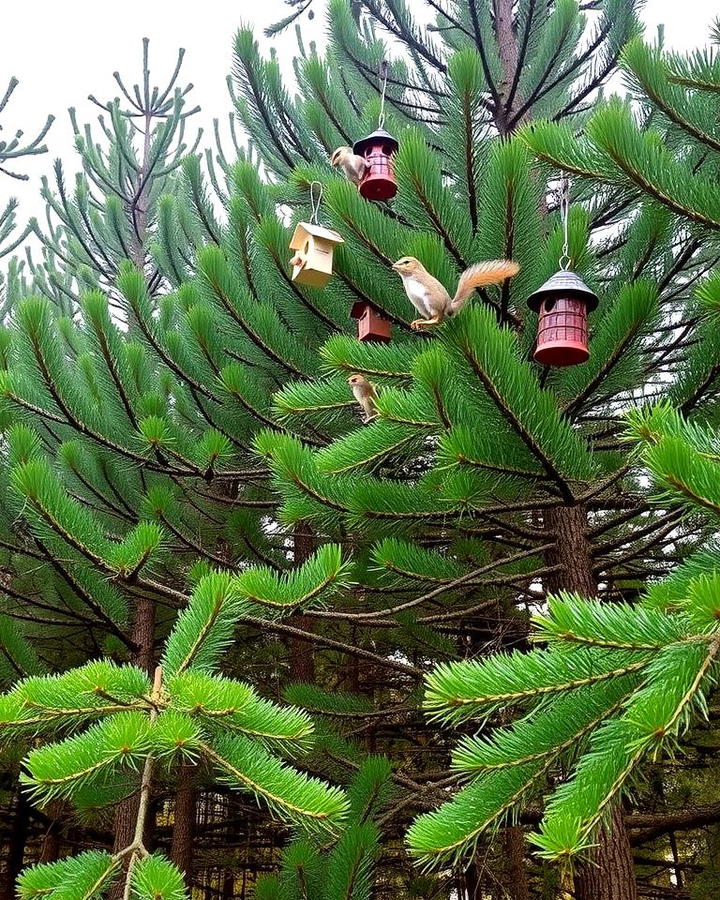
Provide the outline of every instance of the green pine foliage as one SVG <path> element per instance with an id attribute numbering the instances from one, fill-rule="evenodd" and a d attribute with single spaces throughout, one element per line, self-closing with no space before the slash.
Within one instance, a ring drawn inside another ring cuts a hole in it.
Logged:
<path id="1" fill-rule="evenodd" d="M 26 754 L 21 780 L 39 806 L 116 786 L 108 802 L 130 793 L 136 781 L 143 797 L 150 791 L 155 769 L 169 770 L 181 763 L 207 761 L 219 782 L 252 794 L 273 812 L 305 831 L 333 832 L 349 807 L 342 792 L 298 771 L 279 756 L 306 750 L 312 731 L 311 719 L 300 710 L 279 707 L 258 696 L 249 685 L 217 675 L 218 658 L 243 612 L 254 606 L 238 576 L 234 583 L 212 573 L 201 580 L 168 639 L 165 654 L 152 685 L 146 673 L 134 666 L 98 661 L 60 675 L 37 676 L 17 683 L 0 701 L 0 727 L 5 740 L 29 738 L 42 733 L 47 742 Z M 148 853 L 141 838 L 148 803 L 141 801 L 135 842 L 112 855 L 96 851 L 27 869 L 19 884 L 21 896 L 32 897 L 48 892 L 61 897 L 83 885 L 82 897 L 103 897 L 121 871 L 123 859 L 130 858 L 126 876 L 133 892 L 141 897 L 174 899 L 187 896 L 183 875 L 163 856 Z M 333 575 L 326 572 L 322 582 L 332 581 Z M 325 589 L 322 584 L 316 586 L 317 595 Z"/>
<path id="2" fill-rule="evenodd" d="M 277 875 L 265 876 L 258 880 L 254 894 L 255 900 L 300 900 L 314 898 L 318 900 L 370 900 L 375 882 L 375 867 L 381 852 L 378 829 L 374 821 L 387 805 L 392 792 L 390 784 L 391 768 L 387 758 L 370 755 L 361 765 L 348 786 L 349 812 L 340 837 L 331 847 L 316 845 L 306 839 L 300 839 L 290 844 L 283 852 L 280 871 Z"/>
<path id="3" fill-rule="evenodd" d="M 41 260 L 28 253 L 27 288 L 44 295 L 70 316 L 79 293 L 95 289 L 113 292 L 123 260 L 130 259 L 140 268 L 146 268 L 150 287 L 155 293 L 167 282 L 175 286 L 188 274 L 186 248 L 206 241 L 215 221 L 196 163 L 188 162 L 184 184 L 176 177 L 189 153 L 196 151 L 203 131 L 187 136 L 188 121 L 200 110 L 187 102 L 192 85 L 178 84 L 185 50 L 180 49 L 174 70 L 164 86 L 151 84 L 149 42 L 143 38 L 141 75 L 132 89 L 118 73 L 114 75 L 120 94 L 105 103 L 92 95 L 88 98 L 101 111 L 95 127 L 79 122 L 74 108 L 68 110 L 81 170 L 68 185 L 62 162 L 56 159 L 52 178 L 43 178 L 41 194 L 47 205 L 46 227 L 33 220 L 30 225 L 43 246 Z M 180 211 L 185 191 L 205 205 L 206 219 Z"/>
<path id="4" fill-rule="evenodd" d="M 682 622 L 633 603 L 650 578 L 668 573 L 704 540 L 706 524 L 674 507 L 648 513 L 647 490 L 640 468 L 629 463 L 622 415 L 645 397 L 692 397 L 683 410 L 713 416 L 715 399 L 713 278 L 705 279 L 715 248 L 679 221 L 675 210 L 631 187 L 594 146 L 597 118 L 578 108 L 590 91 L 560 71 L 543 86 L 527 86 L 542 74 L 542 63 L 524 65 L 507 95 L 498 86 L 506 60 L 489 50 L 493 22 L 486 6 L 458 4 L 456 13 L 438 13 L 439 30 L 402 64 L 390 61 L 388 128 L 399 137 L 397 198 L 388 207 L 363 203 L 351 186 L 323 176 L 315 160 L 315 144 L 302 139 L 301 111 L 293 106 L 295 135 L 285 119 L 281 134 L 265 124 L 287 101 L 272 85 L 274 62 L 266 63 L 263 96 L 247 81 L 243 110 L 262 155 L 279 180 L 324 180 L 326 219 L 347 241 L 337 254 L 337 279 L 323 292 L 331 307 L 334 287 L 373 285 L 372 303 L 394 324 L 393 342 L 383 347 L 333 335 L 320 350 L 326 371 L 321 378 L 293 379 L 274 396 L 276 413 L 288 430 L 326 430 L 330 443 L 265 431 L 254 439 L 283 499 L 278 519 L 290 527 L 306 522 L 330 540 L 353 539 L 358 587 L 349 603 L 323 611 L 323 618 L 377 635 L 387 653 L 409 651 L 404 616 L 413 614 L 413 629 L 434 630 L 437 639 L 412 646 L 415 661 L 442 663 L 430 677 L 425 702 L 433 715 L 468 728 L 472 721 L 494 726 L 527 699 L 532 707 L 516 739 L 500 747 L 513 761 L 477 777 L 483 748 L 468 744 L 470 782 L 450 805 L 417 820 L 408 844 L 418 862 L 436 870 L 471 859 L 476 846 L 555 779 L 560 756 L 572 759 L 589 743 L 592 755 L 606 733 L 614 752 L 594 756 L 602 773 L 591 791 L 578 767 L 577 804 L 585 803 L 570 854 L 586 854 L 618 800 L 623 779 L 644 755 L 664 750 L 643 742 L 654 724 L 651 685 L 662 661 L 679 669 L 660 716 L 669 738 L 687 725 L 696 706 L 687 691 L 698 671 L 703 692 L 711 684 L 707 659 L 689 640 Z M 545 368 L 532 363 L 537 321 L 524 302 L 558 267 L 563 239 L 554 179 L 563 168 L 573 174 L 567 248 L 572 267 L 601 298 L 590 318 L 590 362 L 566 369 Z M 520 262 L 520 275 L 499 289 L 489 289 L 433 333 L 410 336 L 404 328 L 413 312 L 388 264 L 402 255 L 414 255 L 452 292 L 460 271 L 479 258 L 510 256 Z M 350 70 L 371 77 L 382 57 L 372 25 L 359 48 L 349 12 L 331 3 L 332 49 Z M 530 43 L 538 59 L 579 39 L 578 7 L 559 3 Z M 374 382 L 379 416 L 368 426 L 349 428 L 341 380 L 356 371 Z M 637 43 L 637 31 L 620 6 L 604 3 L 598 33 L 610 27 L 608 61 L 629 41 L 623 60 Z M 405 6 L 360 4 L 382 22 L 381 31 L 408 40 L 423 32 Z M 529 621 L 553 596 L 543 637 L 552 646 L 538 655 L 524 652 Z M 669 129 L 648 138 L 665 178 L 675 145 Z M 507 622 L 507 636 L 487 643 L 507 652 L 485 658 L 483 652 L 493 615 Z M 647 718 L 626 729 L 625 700 L 636 694 Z M 572 163 L 542 151 L 539 136 L 553 134 Z M 242 44 L 244 73 L 258 65 L 257 46 Z M 502 135 L 523 126 L 521 136 L 500 142 L 486 128 L 490 121 Z M 447 67 L 438 64 L 445 39 L 453 45 Z M 603 72 L 602 52 L 596 53 L 589 71 Z M 559 842 L 566 826 L 558 817 L 553 839 Z M 637 170 L 653 163 L 638 152 Z M 328 136 L 317 129 L 315 136 L 331 150 Z M 699 198 L 710 191 L 705 183 L 693 189 Z M 573 568 L 582 569 L 583 598 Z M 677 173 L 689 163 L 679 151 Z M 627 733 L 632 750 L 617 740 Z M 551 799 L 547 822 L 556 821 Z"/>
<path id="5" fill-rule="evenodd" d="M 540 790 L 561 752 L 570 756 L 651 681 L 654 654 L 683 645 L 684 625 L 648 601 L 637 636 L 624 634 L 638 591 L 704 542 L 704 520 L 672 510 L 650 514 L 641 469 L 628 466 L 622 414 L 642 396 L 660 394 L 711 421 L 714 412 L 717 285 L 705 276 L 713 250 L 677 224 L 675 212 L 614 179 L 574 178 L 568 238 L 572 266 L 602 298 L 591 318 L 591 361 L 568 371 L 542 368 L 531 361 L 537 320 L 524 301 L 558 266 L 564 234 L 551 170 L 513 133 L 545 117 L 575 135 L 626 42 L 639 34 L 635 2 L 511 4 L 512 47 L 489 3 L 433 4 L 430 27 L 408 3 L 330 0 L 326 49 L 299 42 L 294 86 L 284 83 L 280 64 L 243 26 L 233 42 L 232 110 L 250 143 L 198 157 L 188 142 L 187 88 L 151 86 L 146 46 L 138 92 L 103 106 L 103 132 L 75 126 L 83 173 L 67 191 L 60 170 L 44 190 L 50 209 L 42 261 L 16 277 L 18 301 L 0 338 L 0 553 L 7 582 L 9 689 L 0 704 L 14 749 L 35 735 L 23 781 L 38 800 L 73 801 L 83 817 L 99 799 L 122 818 L 147 775 L 164 824 L 180 809 L 187 770 L 212 826 L 195 833 L 203 887 L 216 892 L 218 868 L 249 887 L 282 854 L 281 873 L 258 884 L 257 897 L 365 897 L 378 889 L 443 897 L 471 886 L 457 870 L 416 885 L 399 843 L 410 820 L 446 801 L 467 769 L 472 779 L 486 766 L 501 798 L 471 779 L 437 820 L 453 851 L 415 854 L 428 863 L 464 858 L 479 839 L 494 860 L 501 845 L 482 833 Z M 452 292 L 462 269 L 483 258 L 512 256 L 522 268 L 510 283 L 483 291 L 456 317 L 428 335 L 409 330 L 414 314 L 391 263 L 412 253 Z M 400 140 L 395 200 L 369 203 L 328 163 L 331 152 L 376 128 L 380 107 L 378 70 L 388 59 L 387 126 Z M 125 877 L 139 896 L 176 896 L 178 872 L 124 833 L 120 848 L 79 862 L 96 893 Z M 332 280 L 321 293 L 291 279 L 288 244 L 294 225 L 308 217 L 321 182 L 320 222 L 341 231 Z M 565 576 L 561 534 L 577 511 L 600 602 L 582 601 Z M 355 301 L 370 301 L 394 326 L 389 345 L 358 342 L 349 312 Z M 557 632 L 568 627 L 579 645 L 571 652 L 547 624 L 548 650 L 526 654 L 530 615 L 543 609 L 552 590 Z M 462 729 L 451 772 L 446 761 L 456 738 L 426 720 L 420 707 L 423 676 L 435 668 L 434 713 Z M 346 382 L 357 371 L 377 385 L 379 416 L 365 426 Z M 526 715 L 508 730 L 473 735 L 470 716 L 507 725 L 534 678 L 541 683 Z M 241 791 L 307 832 L 298 843 L 234 796 Z M 46 892 L 65 878 L 61 865 L 22 876 Z M 668 697 L 677 699 L 701 660 L 680 654 L 683 670 Z M 366 758 L 381 752 L 398 758 L 396 770 L 373 775 Z M 603 788 L 580 793 L 588 833 Z M 584 140 L 578 143 L 579 170 L 599 164 Z M 350 785 L 347 825 L 342 795 L 319 778 Z M 405 792 L 401 801 L 386 804 L 389 778 Z M 622 761 L 620 746 L 603 768 L 609 779 Z M 149 678 L 159 662 L 163 681 L 153 694 Z M 686 725 L 693 699 L 668 730 Z M 688 485 L 703 486 L 702 473 L 686 470 Z M 326 824 L 341 828 L 331 847 Z"/>
<path id="6" fill-rule="evenodd" d="M 54 116 L 49 115 L 43 127 L 32 140 L 25 140 L 23 130 L 15 128 L 12 138 L 0 140 L 0 175 L 17 180 L 27 180 L 28 176 L 16 168 L 19 161 L 30 156 L 40 155 L 47 152 L 47 147 L 43 142 L 54 120 Z M 20 229 L 20 234 L 14 234 L 17 228 L 18 201 L 11 196 L 7 201 L 3 199 L 0 203 L 0 260 L 22 247 L 32 229 L 30 224 Z M 8 273 L 0 272 L 0 319 L 4 320 L 15 298 L 21 276 L 22 266 L 15 258 L 9 261 Z M 8 127 L 7 106 L 19 83 L 16 78 L 12 77 L 0 99 L 0 113 L 6 133 L 13 129 Z"/>
<path id="7" fill-rule="evenodd" d="M 622 49 L 621 62 L 627 84 L 638 104 L 634 109 L 628 101 L 611 98 L 594 111 L 580 140 L 576 141 L 566 126 L 547 123 L 532 124 L 524 133 L 525 139 L 537 154 L 553 165 L 571 171 L 580 177 L 615 185 L 626 193 L 646 195 L 652 203 L 662 206 L 705 236 L 703 240 L 715 242 L 720 222 L 716 201 L 717 154 L 720 149 L 716 116 L 720 74 L 716 48 L 687 55 L 664 52 L 661 45 L 649 45 L 638 36 Z"/>
<path id="8" fill-rule="evenodd" d="M 517 810 L 522 799 L 537 790 L 537 778 L 569 767 L 570 776 L 553 790 L 546 804 L 543 821 L 531 839 L 544 858 L 569 860 L 590 849 L 612 803 L 636 781 L 638 764 L 677 752 L 682 738 L 693 724 L 707 717 L 708 698 L 717 680 L 720 645 L 717 552 L 705 551 L 674 572 L 672 578 L 651 589 L 637 604 L 602 604 L 570 593 L 550 598 L 546 610 L 534 616 L 533 640 L 548 644 L 547 648 L 460 664 L 435 671 L 427 679 L 425 707 L 441 718 L 455 722 L 459 715 L 486 716 L 499 706 L 520 705 L 527 712 L 509 728 L 461 741 L 455 752 L 452 765 L 471 782 L 449 804 L 416 820 L 408 834 L 409 851 L 422 863 L 431 866 L 457 858 L 493 823 Z M 669 405 L 633 414 L 632 433 L 643 448 L 642 460 L 668 503 L 691 514 L 699 510 L 714 532 L 720 508 L 708 500 L 720 482 L 718 458 L 706 450 L 717 443 L 716 429 L 685 423 Z M 662 606 L 655 598 L 662 589 Z"/>

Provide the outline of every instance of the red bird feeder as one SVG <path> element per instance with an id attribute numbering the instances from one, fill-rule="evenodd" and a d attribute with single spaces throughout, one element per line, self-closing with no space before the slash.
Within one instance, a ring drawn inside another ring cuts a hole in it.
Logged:
<path id="1" fill-rule="evenodd" d="M 382 317 L 372 305 L 364 301 L 356 301 L 351 310 L 351 317 L 358 320 L 358 339 L 363 342 L 372 341 L 387 343 L 391 340 L 391 325 L 390 321 Z"/>
<path id="2" fill-rule="evenodd" d="M 399 148 L 398 141 L 384 129 L 380 128 L 371 134 L 355 143 L 353 149 L 354 153 L 364 158 L 367 164 L 367 168 L 359 185 L 360 194 L 366 199 L 375 200 L 389 200 L 397 194 L 397 184 L 394 173 L 392 156 Z"/>
<path id="3" fill-rule="evenodd" d="M 537 345 L 534 354 L 534 360 L 543 365 L 561 367 L 583 363 L 589 359 L 587 314 L 598 306 L 598 298 L 574 272 L 562 270 L 555 274 L 528 298 L 528 306 L 539 314 Z"/>

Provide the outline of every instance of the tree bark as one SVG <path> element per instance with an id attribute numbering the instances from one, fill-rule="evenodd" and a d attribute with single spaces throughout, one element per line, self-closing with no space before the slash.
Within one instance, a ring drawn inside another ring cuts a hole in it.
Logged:
<path id="1" fill-rule="evenodd" d="M 60 856 L 61 843 L 60 838 L 60 825 L 58 819 L 53 819 L 50 823 L 42 841 L 39 861 L 43 863 L 49 863 L 57 861 Z"/>
<path id="2" fill-rule="evenodd" d="M 637 890 L 633 859 L 629 849 L 629 843 L 620 803 L 616 804 L 612 811 L 608 829 L 604 825 L 596 838 L 597 846 L 588 860 L 579 868 L 574 880 L 575 896 L 576 900 L 636 900 Z"/>
<path id="3" fill-rule="evenodd" d="M 313 682 L 315 678 L 314 651 L 312 644 L 295 637 L 291 637 L 289 642 L 290 660 L 290 681 L 297 682 Z M 294 531 L 293 540 L 294 562 L 296 566 L 302 565 L 312 554 L 315 548 L 315 538 L 313 532 L 307 524 L 301 522 Z M 303 615 L 299 615 L 293 618 L 292 624 L 305 631 L 313 631 L 313 618 Z"/>
<path id="4" fill-rule="evenodd" d="M 19 786 L 15 796 L 13 822 L 13 827 L 7 845 L 7 858 L 5 871 L 2 876 L 0 891 L 0 899 L 5 900 L 15 900 L 17 879 L 23 867 L 30 815 L 29 803 Z"/>
<path id="5" fill-rule="evenodd" d="M 170 855 L 171 860 L 185 876 L 186 885 L 190 888 L 192 881 L 192 874 L 197 801 L 197 795 L 194 778 L 196 766 L 188 762 L 179 769 L 174 808 L 174 819 Z"/>
<path id="6" fill-rule="evenodd" d="M 521 826 L 516 825 L 505 829 L 504 838 L 506 865 L 506 885 L 508 897 L 512 900 L 530 900 L 530 894 L 528 876 L 525 859 L 525 840 L 524 831 Z"/>
<path id="7" fill-rule="evenodd" d="M 623 817 L 621 804 L 617 803 L 610 812 L 610 828 L 602 827 L 596 837 L 597 845 L 587 860 L 579 866 L 574 879 L 575 900 L 636 900 L 637 887 L 629 838 Z M 597 586 L 593 571 L 592 547 L 587 534 L 587 509 L 582 505 L 558 507 L 548 510 L 545 515 L 545 528 L 554 534 L 555 548 L 547 554 L 549 563 L 561 567 L 551 580 L 550 589 L 572 591 L 589 598 L 596 596 Z"/>

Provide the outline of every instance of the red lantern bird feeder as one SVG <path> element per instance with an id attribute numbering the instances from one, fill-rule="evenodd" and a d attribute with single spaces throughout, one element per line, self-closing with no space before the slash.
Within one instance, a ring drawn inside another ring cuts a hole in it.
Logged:
<path id="1" fill-rule="evenodd" d="M 390 134 L 382 128 L 378 128 L 375 132 L 354 143 L 353 152 L 365 159 L 367 167 L 359 185 L 360 194 L 366 199 L 373 200 L 389 200 L 397 194 L 397 183 L 395 178 L 392 157 L 399 147 L 398 141 Z"/>
<path id="2" fill-rule="evenodd" d="M 379 314 L 373 305 L 365 301 L 356 301 L 351 310 L 351 317 L 358 321 L 358 340 L 365 342 L 372 341 L 386 343 L 391 340 L 391 322 Z"/>
<path id="3" fill-rule="evenodd" d="M 575 273 L 565 270 L 559 270 L 528 298 L 528 306 L 539 314 L 537 345 L 534 354 L 534 360 L 542 365 L 561 367 L 583 363 L 589 358 L 588 339 L 588 313 L 598 306 L 598 298 Z"/>

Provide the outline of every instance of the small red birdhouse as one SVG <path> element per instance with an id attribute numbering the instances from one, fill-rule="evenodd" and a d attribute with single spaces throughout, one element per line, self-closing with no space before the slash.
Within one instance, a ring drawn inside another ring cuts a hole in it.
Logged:
<path id="1" fill-rule="evenodd" d="M 583 363 L 589 358 L 588 339 L 588 313 L 598 306 L 598 298 L 574 272 L 562 270 L 555 274 L 528 298 L 528 306 L 539 314 L 537 345 L 534 354 L 534 360 L 543 365 L 561 367 Z"/>
<path id="2" fill-rule="evenodd" d="M 358 340 L 363 341 L 373 341 L 386 343 L 391 340 L 391 323 L 380 315 L 372 305 L 364 301 L 356 301 L 351 310 L 351 317 L 358 319 Z"/>
<path id="3" fill-rule="evenodd" d="M 290 262 L 293 268 L 292 280 L 304 286 L 323 288 L 332 275 L 333 252 L 335 244 L 344 243 L 343 239 L 337 232 L 312 223 L 302 222 L 297 225 L 289 246 L 295 253 Z"/>
<path id="4" fill-rule="evenodd" d="M 380 128 L 368 136 L 356 142 L 353 148 L 354 153 L 364 158 L 367 164 L 367 169 L 360 183 L 359 188 L 360 193 L 364 198 L 372 200 L 390 200 L 397 192 L 397 184 L 394 173 L 392 156 L 399 148 L 398 141 L 384 129 Z"/>

